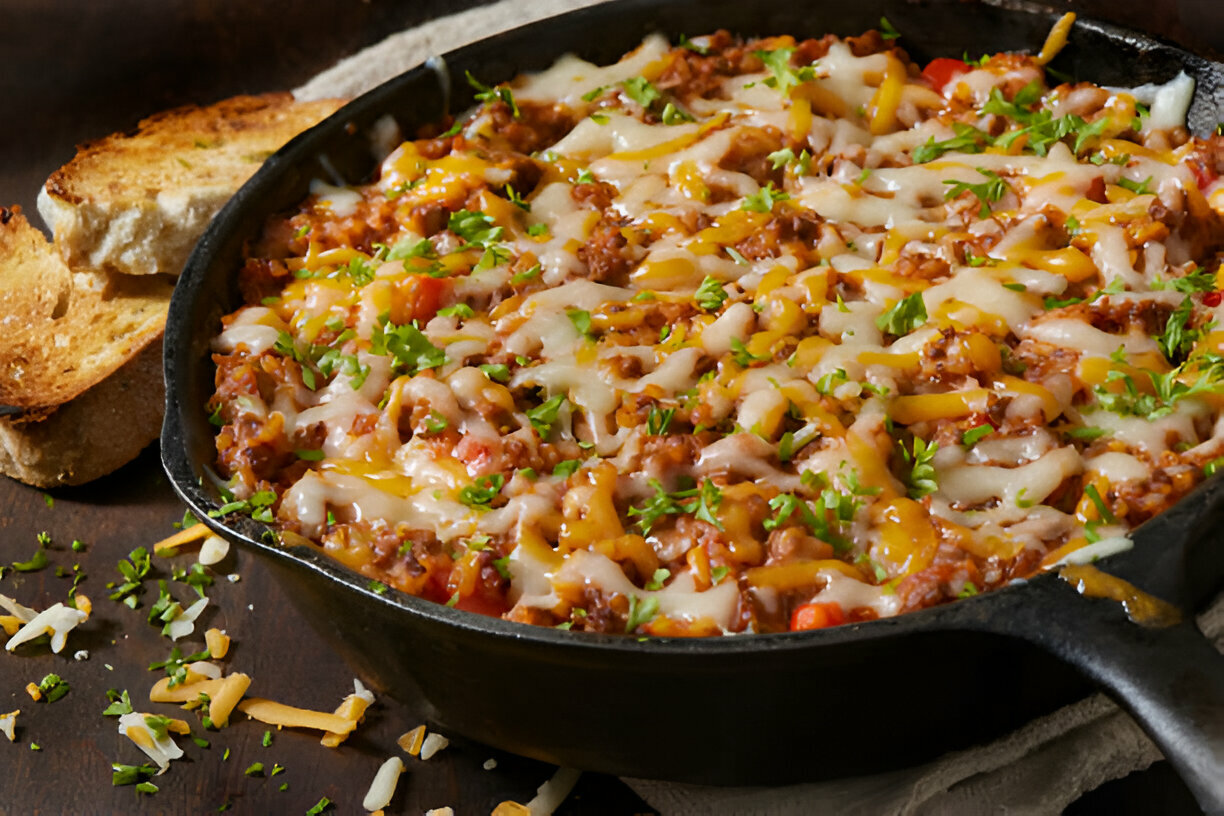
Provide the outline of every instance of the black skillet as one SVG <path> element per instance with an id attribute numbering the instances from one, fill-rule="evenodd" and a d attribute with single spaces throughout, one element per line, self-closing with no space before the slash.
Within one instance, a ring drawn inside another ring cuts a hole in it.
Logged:
<path id="1" fill-rule="evenodd" d="M 1206 811 L 1224 813 L 1224 662 L 1189 619 L 1158 630 L 1133 624 L 1117 602 L 1083 597 L 1053 574 L 958 603 L 894 618 L 812 632 L 693 640 L 648 640 L 556 631 L 471 614 L 393 592 L 380 596 L 362 578 L 309 547 L 281 546 L 265 526 L 241 517 L 209 525 L 258 552 L 290 584 L 301 616 L 325 633 L 370 684 L 397 697 L 425 699 L 437 724 L 493 746 L 564 765 L 616 774 L 712 784 L 775 784 L 862 774 L 916 764 L 994 738 L 1087 693 L 1095 682 L 1135 717 L 1175 766 Z M 165 341 L 167 409 L 162 439 L 163 463 L 177 491 L 200 518 L 222 503 L 212 486 L 213 432 L 204 409 L 215 375 L 208 348 L 221 316 L 241 304 L 235 281 L 243 247 L 269 215 L 298 203 L 313 178 L 367 181 L 377 161 L 365 133 L 377 118 L 391 113 L 405 132 L 472 103 L 466 84 L 446 81 L 468 70 L 489 83 L 545 67 L 566 50 L 598 63 L 613 61 L 651 32 L 697 34 L 723 27 L 743 34 L 850 35 L 875 27 L 883 14 L 904 34 L 901 43 L 917 59 L 1039 48 L 1057 14 L 1029 3 L 877 0 L 856 3 L 624 0 L 540 22 L 449 53 L 443 62 L 409 71 L 370 92 L 274 155 L 213 222 L 185 269 L 171 306 Z M 1224 486 L 1215 479 L 1136 532 L 1134 549 L 1102 561 L 1099 566 L 1190 613 L 1207 605 L 1224 579 Z M 1203 134 L 1224 118 L 1224 66 L 1116 27 L 1080 21 L 1053 67 L 1076 77 L 1119 86 L 1168 80 L 1183 68 L 1198 80 L 1190 126 Z"/>

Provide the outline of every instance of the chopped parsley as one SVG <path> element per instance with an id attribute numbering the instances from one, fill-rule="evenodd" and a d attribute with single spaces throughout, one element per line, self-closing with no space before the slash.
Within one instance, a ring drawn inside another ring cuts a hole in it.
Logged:
<path id="1" fill-rule="evenodd" d="M 510 283 L 516 285 L 523 283 L 536 277 L 541 273 L 542 269 L 541 265 L 537 263 L 527 269 L 512 276 Z"/>
<path id="2" fill-rule="evenodd" d="M 577 332 L 585 339 L 593 339 L 591 333 L 591 315 L 587 310 L 572 309 L 567 311 L 567 316 Z"/>
<path id="3" fill-rule="evenodd" d="M 433 345 L 420 329 L 411 323 L 397 326 L 384 319 L 374 327 L 371 338 L 371 350 L 374 354 L 391 356 L 396 369 L 411 375 L 415 375 L 426 369 L 441 367 L 448 360 L 443 350 Z"/>
<path id="4" fill-rule="evenodd" d="M 659 436 L 667 433 L 677 408 L 669 408 L 664 410 L 660 410 L 657 405 L 652 405 L 647 418 L 647 434 L 655 436 Z"/>
<path id="5" fill-rule="evenodd" d="M 448 219 L 448 229 L 466 242 L 454 251 L 459 252 L 471 249 L 483 249 L 484 253 L 472 271 L 478 272 L 509 261 L 511 257 L 509 247 L 499 242 L 503 235 L 504 228 L 495 224 L 492 217 L 483 212 L 463 209 L 452 213 Z"/>
<path id="6" fill-rule="evenodd" d="M 332 805 L 331 800 L 326 797 L 322 797 L 315 805 L 306 812 L 305 816 L 318 816 L 327 810 L 331 809 Z"/>
<path id="7" fill-rule="evenodd" d="M 137 785 L 157 774 L 157 767 L 150 764 L 144 764 L 137 766 L 114 763 L 112 767 L 112 786 L 120 786 Z"/>
<path id="8" fill-rule="evenodd" d="M 840 524 L 852 521 L 861 505 L 861 500 L 832 488 L 825 488 L 811 505 L 807 500 L 792 493 L 780 494 L 769 501 L 769 506 L 774 512 L 774 517 L 764 520 L 763 525 L 766 530 L 772 531 L 792 520 L 804 527 L 815 537 L 832 545 L 837 552 L 845 552 L 851 545 L 839 534 Z"/>
<path id="9" fill-rule="evenodd" d="M 678 47 L 684 48 L 704 56 L 709 54 L 710 50 L 707 46 L 700 45 L 691 40 L 685 34 L 680 34 L 677 43 Z"/>
<path id="10" fill-rule="evenodd" d="M 728 295 L 723 286 L 716 278 L 707 275 L 702 281 L 694 296 L 695 301 L 699 307 L 706 311 L 717 311 L 727 299 Z"/>
<path id="11" fill-rule="evenodd" d="M 655 102 L 661 99 L 662 95 L 653 84 L 641 76 L 637 76 L 624 81 L 622 85 L 626 95 L 643 108 L 649 110 Z"/>
<path id="12" fill-rule="evenodd" d="M 470 507 L 479 508 L 487 508 L 500 491 L 506 478 L 499 473 L 483 476 L 461 489 L 458 496 L 460 502 Z"/>
<path id="13" fill-rule="evenodd" d="M 1164 375 L 1150 370 L 1144 370 L 1152 384 L 1153 394 L 1141 393 L 1130 374 L 1114 369 L 1107 374 L 1106 383 L 1095 387 L 1094 391 L 1098 404 L 1106 410 L 1123 415 L 1132 415 L 1154 420 L 1170 414 L 1182 399 L 1203 394 L 1224 392 L 1224 357 L 1214 353 L 1208 353 L 1189 359 Z M 1108 389 L 1109 383 L 1120 382 L 1124 388 L 1120 394 Z"/>
<path id="14" fill-rule="evenodd" d="M 772 358 L 768 355 L 757 355 L 749 352 L 744 343 L 737 338 L 732 337 L 730 341 L 731 350 L 733 358 L 738 365 L 745 368 L 750 367 L 753 362 L 767 361 Z"/>
<path id="15" fill-rule="evenodd" d="M 1154 290 L 1173 290 L 1185 294 L 1201 293 L 1214 291 L 1216 287 L 1216 275 L 1211 272 L 1200 267 L 1196 268 L 1184 276 L 1172 278 L 1168 280 L 1155 280 L 1150 287 Z"/>
<path id="16" fill-rule="evenodd" d="M 943 196 L 948 200 L 953 199 L 968 191 L 977 198 L 981 205 L 978 212 L 979 218 L 987 218 L 991 213 L 990 204 L 1000 201 L 1010 188 L 1007 182 L 990 169 L 978 167 L 976 171 L 986 178 L 985 182 L 971 183 L 950 179 L 942 182 L 950 186 Z"/>
<path id="17" fill-rule="evenodd" d="M 795 161 L 796 157 L 792 149 L 788 147 L 780 149 L 769 154 L 765 157 L 772 163 L 772 169 L 778 169 Z"/>
<path id="18" fill-rule="evenodd" d="M 48 566 L 49 561 L 45 548 L 50 539 L 43 533 L 38 536 L 38 548 L 32 556 L 27 561 L 12 562 L 12 568 L 18 572 L 33 572 L 41 570 Z"/>
<path id="19" fill-rule="evenodd" d="M 1152 180 L 1152 176 L 1149 176 L 1141 182 L 1134 181 L 1123 177 L 1118 179 L 1117 184 L 1121 187 L 1130 191 L 1138 195 L 1150 195 L 1154 192 L 1148 185 Z"/>
<path id="20" fill-rule="evenodd" d="M 1050 310 L 1062 308 L 1083 302 L 1083 298 L 1075 297 L 1064 299 L 1059 299 L 1052 296 L 1046 296 L 1043 300 L 1043 305 L 1046 310 Z"/>
<path id="21" fill-rule="evenodd" d="M 939 445 L 935 442 L 927 442 L 919 437 L 914 437 L 911 449 L 907 449 L 904 444 L 899 444 L 904 461 L 911 466 L 904 480 L 908 488 L 908 493 L 911 498 L 918 499 L 935 492 L 938 488 L 936 473 L 932 461 Z"/>
<path id="22" fill-rule="evenodd" d="M 712 524 L 721 530 L 723 526 L 714 515 L 722 500 L 721 491 L 708 479 L 703 482 L 700 488 L 696 487 L 669 493 L 665 490 L 661 483 L 651 478 L 648 483 L 655 492 L 642 506 L 631 506 L 628 510 L 628 515 L 638 517 L 638 526 L 644 536 L 648 535 L 658 521 L 667 515 L 692 514 L 698 519 Z"/>
<path id="23" fill-rule="evenodd" d="M 106 692 L 107 699 L 111 702 L 103 712 L 103 716 L 122 716 L 133 712 L 128 692 L 125 690 L 121 692 L 115 689 L 111 689 Z"/>
<path id="24" fill-rule="evenodd" d="M 1095 507 L 1102 521 L 1108 524 L 1117 524 L 1117 519 L 1103 499 L 1097 489 L 1093 484 L 1090 483 L 1084 486 L 1084 493 L 1091 501 Z"/>
<path id="25" fill-rule="evenodd" d="M 505 189 L 508 199 L 517 207 L 525 212 L 531 212 L 531 204 L 523 200 L 521 196 L 512 185 L 507 184 Z"/>
<path id="26" fill-rule="evenodd" d="M 749 266 L 750 262 L 738 251 L 734 247 L 728 246 L 724 248 L 728 255 L 737 265 L 744 266 Z"/>
<path id="27" fill-rule="evenodd" d="M 632 593 L 629 597 L 629 607 L 626 624 L 625 632 L 630 633 L 634 631 L 640 626 L 648 623 L 658 615 L 659 601 L 654 597 L 649 597 L 644 600 Z"/>
<path id="28" fill-rule="evenodd" d="M 657 591 L 663 588 L 664 583 L 671 575 L 670 569 L 662 568 L 657 568 L 654 572 L 650 580 L 645 583 L 644 588 L 649 591 Z"/>
<path id="29" fill-rule="evenodd" d="M 689 113 L 679 108 L 672 102 L 667 102 L 664 106 L 660 114 L 660 118 L 665 125 L 674 125 L 682 123 L 695 121 L 694 117 Z"/>
<path id="30" fill-rule="evenodd" d="M 789 200 L 790 196 L 786 192 L 775 189 L 771 181 L 755 193 L 744 198 L 740 208 L 742 210 L 761 213 L 770 213 L 777 203 Z"/>
<path id="31" fill-rule="evenodd" d="M 508 383 L 510 376 L 509 367 L 505 364 L 481 364 L 478 368 L 492 381 L 500 383 Z"/>
<path id="32" fill-rule="evenodd" d="M 920 292 L 916 292 L 898 301 L 888 310 L 876 318 L 875 325 L 882 331 L 898 337 L 906 335 L 924 324 L 927 320 L 928 316 L 922 296 Z"/>
<path id="33" fill-rule="evenodd" d="M 362 287 L 373 281 L 374 277 L 374 271 L 372 267 L 361 258 L 354 257 L 345 268 L 341 271 L 350 278 L 356 287 Z"/>
<path id="34" fill-rule="evenodd" d="M 965 448 L 971 448 L 978 442 L 993 432 L 994 428 L 988 423 L 984 423 L 963 432 L 961 442 Z"/>
<path id="35" fill-rule="evenodd" d="M 70 685 L 57 674 L 52 673 L 44 676 L 38 684 L 37 688 L 42 695 L 42 699 L 48 703 L 52 703 L 57 701 L 66 695 L 70 689 Z"/>
<path id="36" fill-rule="evenodd" d="M 1183 359 L 1187 356 L 1201 335 L 1201 330 L 1191 328 L 1189 324 L 1193 317 L 1193 303 L 1189 295 L 1186 295 L 1181 303 L 1169 316 L 1162 334 L 1155 338 L 1166 358 L 1171 362 Z"/>
<path id="37" fill-rule="evenodd" d="M 550 398 L 538 406 L 527 411 L 527 416 L 532 426 L 543 439 L 547 438 L 552 426 L 556 422 L 561 406 L 566 400 L 566 396 L 561 393 Z"/>
<path id="38" fill-rule="evenodd" d="M 186 682 L 189 663 L 210 659 L 211 655 L 208 649 L 185 656 L 183 656 L 179 647 L 174 646 L 166 660 L 153 662 L 149 666 L 149 670 L 163 669 L 170 680 L 168 685 L 172 687 Z"/>
<path id="39" fill-rule="evenodd" d="M 217 518 L 233 513 L 238 513 L 249 515 L 252 519 L 265 523 L 270 523 L 274 520 L 271 508 L 277 498 L 276 492 L 269 490 L 263 490 L 255 493 L 248 499 L 237 500 L 227 493 L 228 501 L 220 507 L 210 511 L 208 515 L 212 518 Z M 122 565 L 119 570 L 123 571 Z"/>
<path id="40" fill-rule="evenodd" d="M 572 459 L 559 462 L 555 465 L 551 475 L 561 478 L 567 478 L 571 476 L 578 470 L 581 465 L 581 460 L 577 459 Z"/>
<path id="41" fill-rule="evenodd" d="M 1000 88 L 996 87 L 991 89 L 988 101 L 983 106 L 980 111 L 981 115 L 992 114 L 1005 116 L 1022 123 L 1027 123 L 1033 115 L 1032 106 L 1041 100 L 1042 88 L 1039 80 L 1033 80 L 1018 91 L 1010 101 L 1004 97 Z"/>
<path id="42" fill-rule="evenodd" d="M 972 126 L 958 122 L 953 122 L 952 126 L 955 136 L 946 140 L 937 142 L 931 136 L 926 143 L 914 149 L 911 154 L 912 161 L 917 164 L 927 163 L 936 159 L 948 152 L 981 153 L 986 145 L 990 143 L 989 135 Z"/>
<path id="43" fill-rule="evenodd" d="M 418 240 L 405 239 L 392 246 L 385 257 L 390 261 L 401 260 L 416 258 L 433 259 L 437 258 L 437 253 L 431 241 L 427 238 L 422 238 Z"/>
<path id="44" fill-rule="evenodd" d="M 472 308 L 465 303 L 459 303 L 438 310 L 437 315 L 445 317 L 453 316 L 463 318 L 470 318 L 474 316 L 474 312 Z"/>
<path id="45" fill-rule="evenodd" d="M 113 589 L 109 596 L 111 600 L 121 601 L 130 608 L 135 609 L 139 604 L 138 593 L 143 590 L 142 583 L 143 578 L 147 576 L 151 565 L 149 553 L 144 547 L 138 547 L 130 552 L 127 560 L 120 560 L 117 564 L 117 569 L 124 578 L 124 582 Z"/>
<path id="46" fill-rule="evenodd" d="M 520 118 L 521 114 L 510 89 L 504 86 L 489 87 L 478 81 L 469 71 L 465 71 L 466 78 L 470 86 L 478 92 L 474 95 L 474 99 L 487 103 L 492 103 L 499 100 L 509 107 L 514 118 Z"/>
<path id="47" fill-rule="evenodd" d="M 798 68 L 791 67 L 790 60 L 796 49 L 792 48 L 781 48 L 770 51 L 758 50 L 753 52 L 764 64 L 772 76 L 764 80 L 764 84 L 769 87 L 775 88 L 785 95 L 789 94 L 790 90 L 798 85 L 815 78 L 815 68 L 811 65 Z"/>

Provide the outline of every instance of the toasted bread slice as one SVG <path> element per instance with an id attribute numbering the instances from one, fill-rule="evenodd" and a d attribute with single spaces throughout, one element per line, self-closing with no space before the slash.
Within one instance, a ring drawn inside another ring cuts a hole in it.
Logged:
<path id="1" fill-rule="evenodd" d="M 43 234 L 30 226 L 19 206 L 12 209 L 0 208 L 0 337 L 3 337 L 33 321 L 43 321 L 62 315 L 66 307 L 72 281 L 69 269 L 59 258 L 49 251 Z"/>
<path id="2" fill-rule="evenodd" d="M 53 233 L 57 248 L 72 268 L 87 267 L 137 275 L 179 274 L 195 243 L 215 213 L 255 171 L 265 159 L 295 135 L 334 112 L 343 100 L 295 101 L 290 93 L 229 98 L 208 107 L 187 106 L 160 113 L 141 121 L 135 131 L 113 135 L 81 146 L 75 158 L 49 178 L 38 198 L 38 210 Z"/>
<path id="3" fill-rule="evenodd" d="M 166 275 L 134 277 L 91 271 L 71 272 L 44 237 L 19 211 L 0 210 L 9 215 L 0 219 L 0 281 L 13 286 L 0 292 L 0 326 L 0 405 L 32 411 L 44 411 L 74 399 L 124 365 L 161 336 L 175 279 Z"/>
<path id="4" fill-rule="evenodd" d="M 82 483 L 111 471 L 134 457 L 159 434 L 164 398 L 161 370 L 161 339 L 174 279 L 165 275 L 136 277 L 89 271 L 72 273 L 40 232 L 18 210 L 0 209 L 0 402 L 6 415 L 0 418 L 0 472 L 40 487 Z"/>
<path id="5" fill-rule="evenodd" d="M 162 348 L 159 335 L 138 353 L 110 375 L 65 404 L 53 408 L 0 419 L 0 472 L 39 488 L 82 484 L 110 473 L 133 459 L 159 435 L 164 411 L 164 383 L 162 373 Z"/>

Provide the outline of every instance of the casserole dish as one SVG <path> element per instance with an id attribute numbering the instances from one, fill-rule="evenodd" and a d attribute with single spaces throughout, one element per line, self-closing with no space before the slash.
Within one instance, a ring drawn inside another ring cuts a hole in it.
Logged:
<path id="1" fill-rule="evenodd" d="M 1051 575 L 955 606 L 801 636 L 639 642 L 523 628 L 395 595 L 383 596 L 309 548 L 282 547 L 254 522 L 237 521 L 226 532 L 278 556 L 272 562 L 299 582 L 303 612 L 325 631 L 375 685 L 399 694 L 422 694 L 444 725 L 497 746 L 558 762 L 610 772 L 706 782 L 771 782 L 862 772 L 912 763 L 985 738 L 1051 707 L 1083 687 L 1034 646 L 1074 660 L 1094 679 L 1115 686 L 1208 804 L 1219 779 L 1219 735 L 1207 717 L 1221 706 L 1221 684 L 1203 672 L 1219 660 L 1187 623 L 1156 634 L 1132 625 L 1113 603 L 1083 601 Z M 442 61 L 386 83 L 280 153 L 231 204 L 196 250 L 176 299 L 167 341 L 167 374 L 171 392 L 163 449 L 168 471 L 185 499 L 199 512 L 222 503 L 206 489 L 212 437 L 203 408 L 213 379 L 207 351 L 218 320 L 238 300 L 233 276 L 243 245 L 269 215 L 299 199 L 312 179 L 337 175 L 352 183 L 366 177 L 374 163 L 365 133 L 377 118 L 391 112 L 407 132 L 447 111 L 451 76 L 467 71 L 494 80 L 545 67 L 557 54 L 532 51 L 533 41 L 559 42 L 593 62 L 609 62 L 651 30 L 670 35 L 721 26 L 741 32 L 849 33 L 873 26 L 883 12 L 931 57 L 965 49 L 1015 50 L 1039 41 L 1054 18 L 1030 7 L 883 4 L 869 9 L 825 11 L 789 7 L 752 15 L 731 5 L 625 3 L 564 17 L 453 52 Z M 1221 557 L 1205 538 L 1219 512 L 1218 489 L 1210 483 L 1137 533 L 1137 548 L 1108 562 L 1111 571 L 1189 609 L 1202 605 L 1218 585 Z M 1219 82 L 1219 66 L 1104 26 L 1080 28 L 1057 68 L 1107 84 L 1164 80 L 1183 66 L 1197 77 L 1200 89 L 1190 122 L 1197 131 L 1215 118 L 1205 94 Z M 1197 683 L 1196 694 L 1160 702 L 1157 693 L 1169 683 Z M 1138 644 L 1169 653 L 1156 658 L 1125 648 Z M 647 700 L 657 701 L 658 708 L 627 717 Z"/>

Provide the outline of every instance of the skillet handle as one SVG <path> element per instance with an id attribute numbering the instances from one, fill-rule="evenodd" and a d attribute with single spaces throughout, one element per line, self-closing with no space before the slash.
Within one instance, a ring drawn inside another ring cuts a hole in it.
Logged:
<path id="1" fill-rule="evenodd" d="M 1010 614 L 976 618 L 982 628 L 1031 641 L 1081 670 L 1136 720 L 1177 771 L 1206 814 L 1224 816 L 1224 658 L 1189 618 L 1165 628 L 1145 627 L 1129 620 L 1121 604 L 1108 599 L 1080 597 L 1072 585 L 1051 576 L 1042 576 L 1015 594 Z"/>

